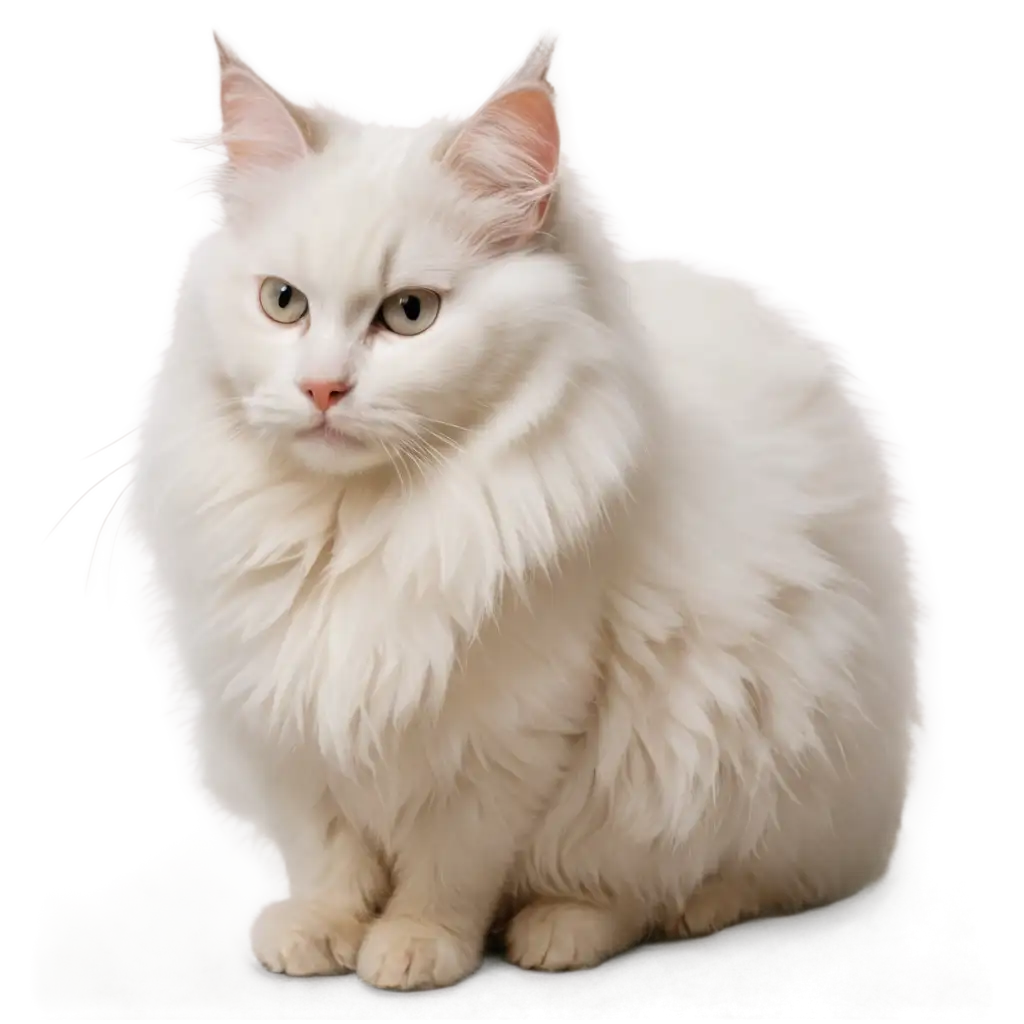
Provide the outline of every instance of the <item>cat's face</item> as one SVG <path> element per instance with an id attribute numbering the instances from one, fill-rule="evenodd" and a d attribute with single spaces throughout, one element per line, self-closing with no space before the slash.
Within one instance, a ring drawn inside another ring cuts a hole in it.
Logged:
<path id="1" fill-rule="evenodd" d="M 530 89 L 503 93 L 461 129 L 439 124 L 417 129 L 391 129 L 324 120 L 316 126 L 317 146 L 310 145 L 313 128 L 227 53 L 223 64 L 226 130 L 233 171 L 227 224 L 202 252 L 198 283 L 215 371 L 227 388 L 226 412 L 240 411 L 245 426 L 311 468 L 341 474 L 391 462 L 400 473 L 436 459 L 515 394 L 544 360 L 544 342 L 578 287 L 567 267 L 532 243 L 543 219 L 556 165 L 558 139 L 548 91 L 535 81 Z"/>

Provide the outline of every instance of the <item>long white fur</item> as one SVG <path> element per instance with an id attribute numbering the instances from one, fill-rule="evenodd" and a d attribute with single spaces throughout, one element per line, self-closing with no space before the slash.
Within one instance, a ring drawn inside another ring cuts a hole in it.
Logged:
<path id="1" fill-rule="evenodd" d="M 543 230 L 512 253 L 481 247 L 502 197 L 474 195 L 442 159 L 458 125 L 386 128 L 320 119 L 324 145 L 270 174 L 232 176 L 227 221 L 194 252 L 181 292 L 175 334 L 154 392 L 138 469 L 135 512 L 153 551 L 184 666 L 199 701 L 198 736 L 211 789 L 281 846 L 293 894 L 259 918 L 255 952 L 270 968 L 299 974 L 349 969 L 386 988 L 447 984 L 472 970 L 495 914 L 513 915 L 508 954 L 527 967 L 573 967 L 595 962 L 654 930 L 701 931 L 754 913 L 790 910 L 848 895 L 883 872 L 899 826 L 914 705 L 913 629 L 904 553 L 878 448 L 846 396 L 832 359 L 742 287 L 667 263 L 621 264 L 570 171 L 562 166 Z M 439 320 L 420 337 L 387 337 L 368 326 L 384 294 L 415 285 L 444 293 Z M 363 448 L 295 439 L 316 417 L 296 380 L 348 376 L 356 387 L 330 414 Z M 309 326 L 281 327 L 259 311 L 257 281 L 268 274 L 288 279 L 310 298 Z M 543 82 L 547 55 L 524 65 L 527 79 Z"/>

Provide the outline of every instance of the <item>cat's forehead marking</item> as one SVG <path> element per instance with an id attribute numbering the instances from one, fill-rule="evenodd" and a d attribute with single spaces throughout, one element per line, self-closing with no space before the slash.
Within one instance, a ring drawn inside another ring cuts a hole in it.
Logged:
<path id="1" fill-rule="evenodd" d="M 393 224 L 394 214 L 389 208 L 387 193 L 380 184 L 350 175 L 338 176 L 332 180 L 325 176 L 296 192 L 275 218 L 266 242 L 266 251 L 284 261 L 294 275 L 299 286 L 349 303 L 378 290 L 394 264 L 395 252 L 401 233 Z"/>
<path id="2" fill-rule="evenodd" d="M 422 140 L 405 131 L 378 129 L 327 151 L 309 162 L 274 218 L 267 240 L 267 260 L 281 269 L 274 272 L 296 282 L 311 298 L 335 309 L 349 328 L 368 321 L 386 296 L 406 287 L 449 291 L 465 258 L 458 230 L 449 220 L 446 193 L 430 187 L 437 162 Z"/>
<path id="3" fill-rule="evenodd" d="M 411 164 L 409 133 L 365 132 L 330 152 L 313 168 L 309 187 L 295 229 L 309 271 L 326 286 L 331 282 L 360 292 L 377 286 L 393 265 L 401 231 L 417 218 L 408 175 L 417 171 Z"/>
<path id="4" fill-rule="evenodd" d="M 390 291 L 391 277 L 398 245 L 397 239 L 383 245 L 377 265 L 374 284 L 369 285 L 369 274 L 364 278 L 361 273 L 356 280 L 361 281 L 365 279 L 367 283 L 361 287 L 353 281 L 349 282 L 350 292 L 345 305 L 345 321 L 350 324 L 367 319 L 372 316 L 380 302 Z"/>
<path id="5" fill-rule="evenodd" d="M 389 282 L 393 267 L 397 246 L 397 242 L 392 242 L 385 246 L 381 259 L 378 273 L 380 290 L 385 293 L 388 288 Z"/>

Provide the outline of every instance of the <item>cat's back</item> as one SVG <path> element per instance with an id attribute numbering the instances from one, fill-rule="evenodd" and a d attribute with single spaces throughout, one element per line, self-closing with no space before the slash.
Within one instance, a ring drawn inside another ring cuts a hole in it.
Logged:
<path id="1" fill-rule="evenodd" d="M 662 415 L 656 463 L 649 494 L 674 557 L 676 585 L 689 592 L 703 588 L 718 595 L 728 592 L 717 580 L 725 568 L 748 581 L 740 591 L 770 594 L 786 590 L 815 592 L 835 568 L 878 605 L 885 595 L 901 608 L 896 612 L 874 610 L 909 635 L 910 603 L 903 541 L 894 525 L 894 502 L 882 451 L 859 405 L 850 399 L 842 370 L 827 348 L 809 337 L 742 284 L 697 272 L 670 261 L 629 264 L 627 275 L 634 315 L 642 325 Z M 719 609 L 726 618 L 736 610 L 741 593 L 730 593 Z M 813 562 L 820 577 L 804 571 Z"/>
<path id="2" fill-rule="evenodd" d="M 802 681 L 807 693 L 830 693 L 857 706 L 889 746 L 880 752 L 864 741 L 879 770 L 872 777 L 891 786 L 893 806 L 901 800 L 908 725 L 914 709 L 914 610 L 904 541 L 895 523 L 895 504 L 882 449 L 858 403 L 851 399 L 843 371 L 831 352 L 741 284 L 664 261 L 633 263 L 626 270 L 634 314 L 642 326 L 664 415 L 649 495 L 656 512 L 646 522 L 659 547 L 645 562 L 647 574 L 701 618 L 701 643 L 728 647 L 744 661 L 751 678 L 769 678 L 763 653 L 790 650 L 818 665 Z M 794 656 L 782 671 L 775 694 L 792 687 Z M 854 724 L 841 741 L 848 748 L 864 739 Z"/>
<path id="3" fill-rule="evenodd" d="M 745 417 L 757 414 L 759 408 L 777 407 L 788 391 L 801 391 L 835 375 L 825 349 L 799 332 L 792 323 L 764 302 L 752 289 L 736 281 L 704 273 L 672 261 L 652 260 L 628 264 L 626 273 L 633 312 L 646 331 L 659 382 L 669 389 L 669 406 L 683 399 L 712 404 L 721 412 L 741 408 Z"/>
<path id="4" fill-rule="evenodd" d="M 651 382 L 664 414 L 670 460 L 686 462 L 675 467 L 691 492 L 698 472 L 721 498 L 721 486 L 730 477 L 753 509 L 772 501 L 790 507 L 791 528 L 803 528 L 804 515 L 814 508 L 836 512 L 864 501 L 890 509 L 904 498 L 890 432 L 849 351 L 823 331 L 812 311 L 748 271 L 695 250 L 667 250 L 633 259 L 627 270 L 633 312 L 642 327 Z"/>

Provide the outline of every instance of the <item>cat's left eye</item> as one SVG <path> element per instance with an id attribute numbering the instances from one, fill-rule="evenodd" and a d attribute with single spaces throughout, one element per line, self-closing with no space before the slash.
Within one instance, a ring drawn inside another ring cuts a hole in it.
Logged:
<path id="1" fill-rule="evenodd" d="M 424 289 L 411 289 L 395 293 L 384 300 L 377 313 L 376 320 L 393 333 L 405 336 L 417 335 L 427 330 L 437 318 L 441 302 L 440 296 L 435 292 Z"/>
<path id="2" fill-rule="evenodd" d="M 285 280 L 275 277 L 268 277 L 262 281 L 259 293 L 260 304 L 263 311 L 270 319 L 278 323 L 287 325 L 296 323 L 304 317 L 308 310 L 308 301 L 305 294 Z"/>

